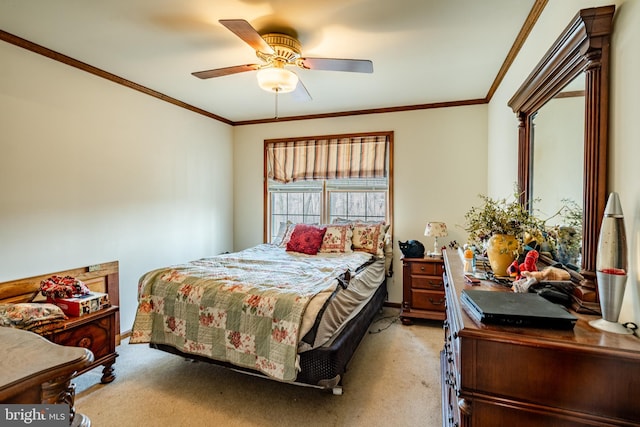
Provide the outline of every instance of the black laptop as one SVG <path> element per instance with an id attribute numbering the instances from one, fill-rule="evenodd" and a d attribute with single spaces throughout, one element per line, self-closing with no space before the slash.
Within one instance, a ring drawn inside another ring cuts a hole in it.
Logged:
<path id="1" fill-rule="evenodd" d="M 461 293 L 461 300 L 470 315 L 481 322 L 487 324 L 557 329 L 574 329 L 577 318 L 563 307 L 548 300 L 535 293 L 524 293 L 489 291 L 466 289 Z"/>

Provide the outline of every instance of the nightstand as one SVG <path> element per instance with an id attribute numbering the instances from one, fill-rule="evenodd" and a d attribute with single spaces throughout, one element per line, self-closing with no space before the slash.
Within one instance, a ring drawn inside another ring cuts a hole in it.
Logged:
<path id="1" fill-rule="evenodd" d="M 77 372 L 78 375 L 104 364 L 103 374 L 101 378 L 101 383 L 111 383 L 115 378 L 113 365 L 117 356 L 116 349 L 117 324 L 116 317 L 119 310 L 118 306 L 113 306 L 78 317 L 70 317 L 56 329 L 42 333 L 42 336 L 55 343 L 66 346 L 82 347 L 91 350 L 94 356 L 94 362 Z"/>
<path id="2" fill-rule="evenodd" d="M 429 256 L 422 258 L 402 258 L 403 266 L 403 299 L 400 316 L 403 324 L 408 325 L 412 324 L 412 319 L 446 320 L 445 305 L 445 294 L 443 280 L 444 262 L 442 257 Z"/>

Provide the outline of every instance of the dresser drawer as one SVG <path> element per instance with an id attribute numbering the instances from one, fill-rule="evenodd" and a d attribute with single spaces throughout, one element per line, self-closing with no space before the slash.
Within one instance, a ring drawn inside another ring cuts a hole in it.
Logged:
<path id="1" fill-rule="evenodd" d="M 427 291 L 416 289 L 411 290 L 412 300 L 411 298 L 413 308 L 445 312 L 445 297 L 444 293 L 440 292 L 432 291 Z"/>
<path id="2" fill-rule="evenodd" d="M 444 287 L 442 278 L 437 276 L 412 276 L 411 281 L 412 288 L 417 288 L 422 289 L 444 291 Z"/>
<path id="3" fill-rule="evenodd" d="M 115 338 L 111 336 L 110 329 L 111 325 L 110 318 L 102 318 L 73 329 L 68 330 L 55 335 L 52 340 L 56 343 L 61 345 L 87 348 L 92 351 L 96 360 L 103 356 L 113 352 L 111 340 Z"/>
<path id="4" fill-rule="evenodd" d="M 439 263 L 429 262 L 411 262 L 411 275 L 429 275 L 441 277 L 443 273 L 443 264 Z"/>

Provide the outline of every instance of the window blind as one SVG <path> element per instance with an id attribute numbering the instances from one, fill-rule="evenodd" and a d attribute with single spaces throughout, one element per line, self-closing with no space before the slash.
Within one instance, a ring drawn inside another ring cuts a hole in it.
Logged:
<path id="1" fill-rule="evenodd" d="M 387 176 L 387 162 L 388 138 L 385 134 L 359 137 L 328 139 L 271 142 L 266 145 L 267 163 L 267 178 L 284 183 L 307 180 L 358 178 L 383 178 Z"/>

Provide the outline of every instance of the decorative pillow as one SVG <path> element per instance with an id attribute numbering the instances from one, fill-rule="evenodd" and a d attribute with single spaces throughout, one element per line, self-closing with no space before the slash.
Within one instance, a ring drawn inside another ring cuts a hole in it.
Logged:
<path id="1" fill-rule="evenodd" d="M 393 242 L 391 234 L 388 230 L 385 234 L 384 241 L 384 245 L 385 267 L 385 271 L 388 277 L 391 273 L 392 266 L 393 260 Z"/>
<path id="2" fill-rule="evenodd" d="M 290 220 L 286 222 L 280 222 L 277 236 L 273 239 L 272 244 L 276 245 L 277 246 L 281 246 L 284 238 L 290 224 L 291 225 L 292 224 Z"/>
<path id="3" fill-rule="evenodd" d="M 286 246 L 286 250 L 311 255 L 316 255 L 320 248 L 327 228 L 304 224 L 296 224 L 289 240 Z"/>
<path id="4" fill-rule="evenodd" d="M 66 319 L 67 318 L 61 308 L 51 303 L 18 303 L 16 304 L 10 304 L 0 305 L 0 326 L 6 326 L 27 329 L 32 326 L 37 325 L 41 325 L 47 322 L 53 322 Z"/>
<path id="5" fill-rule="evenodd" d="M 355 222 L 353 228 L 353 247 L 354 251 L 361 251 L 370 253 L 378 257 L 384 257 L 385 239 L 386 230 L 390 228 L 383 223 L 370 224 Z"/>
<path id="6" fill-rule="evenodd" d="M 279 246 L 285 248 L 286 248 L 287 245 L 295 228 L 296 224 L 289 222 L 286 223 L 286 228 L 283 234 L 283 236 L 281 240 L 278 245 Z"/>
<path id="7" fill-rule="evenodd" d="M 344 218 L 337 217 L 333 219 L 333 224 L 351 224 L 355 222 L 355 221 Z"/>
<path id="8" fill-rule="evenodd" d="M 335 224 L 331 225 L 326 225 L 326 231 L 319 252 L 324 253 L 348 253 L 352 252 L 352 245 L 353 229 L 351 224 Z"/>

